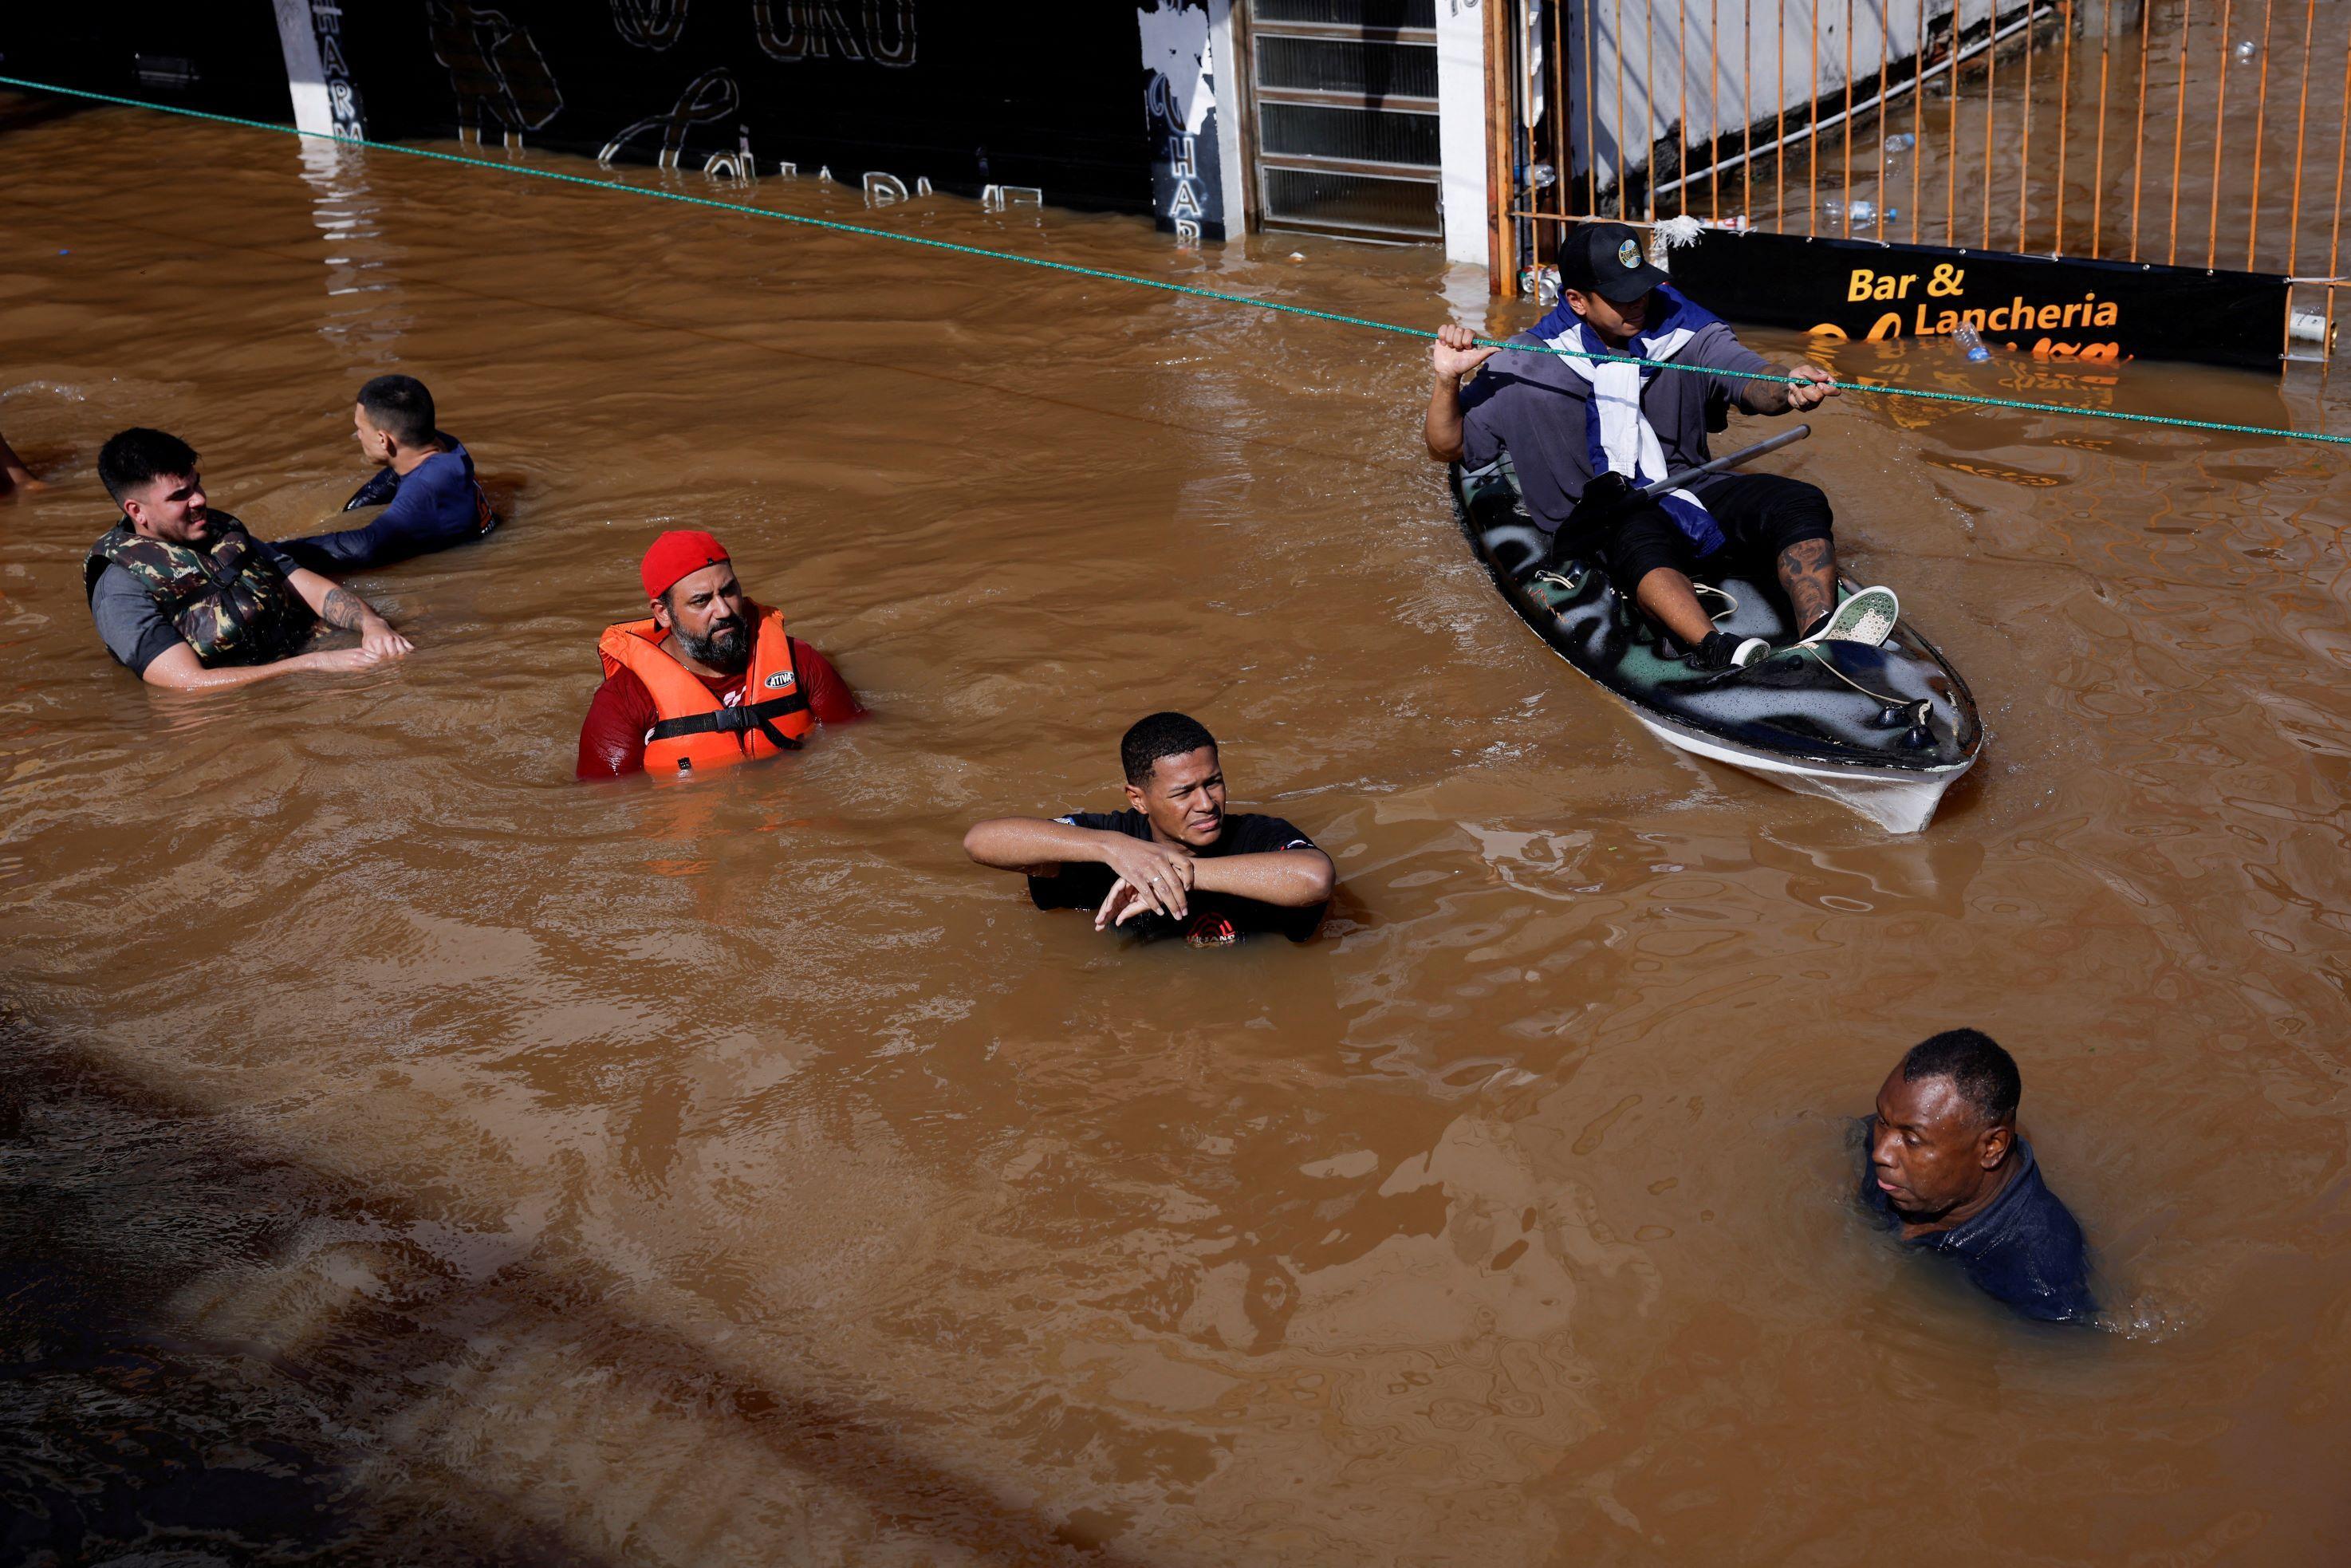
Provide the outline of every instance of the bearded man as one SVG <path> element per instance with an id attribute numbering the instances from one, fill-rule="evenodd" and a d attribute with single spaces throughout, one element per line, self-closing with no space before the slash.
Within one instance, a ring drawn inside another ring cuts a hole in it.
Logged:
<path id="1" fill-rule="evenodd" d="M 750 601 L 737 579 L 727 550 L 707 532 L 676 530 L 662 533 L 643 558 L 641 573 L 651 617 L 608 627 L 598 643 L 605 676 L 580 729 L 575 776 L 595 779 L 644 771 L 666 780 L 799 748 L 815 724 L 842 722 L 865 713 L 825 656 L 786 631 L 781 613 Z"/>

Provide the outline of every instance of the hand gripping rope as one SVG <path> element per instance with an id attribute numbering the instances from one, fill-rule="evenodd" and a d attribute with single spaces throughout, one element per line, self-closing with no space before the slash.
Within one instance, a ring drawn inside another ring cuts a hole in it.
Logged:
<path id="1" fill-rule="evenodd" d="M 186 109 L 0 75 L 1 86 L 360 147 L 378 152 L 484 169 L 507 174 L 649 197 L 743 215 L 969 256 L 1418 339 L 1435 339 L 1433 330 L 1276 301 L 1254 299 L 1171 281 L 1144 277 L 902 233 L 535 167 L 394 143 L 302 131 L 295 127 Z M 2294 441 L 2351 446 L 2351 436 L 1912 388 L 1882 382 L 1840 381 L 1839 387 L 1855 392 Z M 1627 363 L 1646 368 L 1784 383 L 1787 378 L 1778 373 L 1708 370 L 1635 357 L 1508 343 L 1479 337 L 1477 346 L 1549 352 L 1594 362 Z"/>

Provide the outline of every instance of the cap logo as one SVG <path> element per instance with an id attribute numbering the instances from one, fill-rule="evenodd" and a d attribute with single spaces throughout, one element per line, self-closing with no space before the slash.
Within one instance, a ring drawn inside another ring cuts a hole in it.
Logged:
<path id="1" fill-rule="evenodd" d="M 1618 248 L 1617 258 L 1622 266 L 1628 269 L 1637 268 L 1640 264 L 1640 252 L 1635 240 L 1627 239 Z"/>

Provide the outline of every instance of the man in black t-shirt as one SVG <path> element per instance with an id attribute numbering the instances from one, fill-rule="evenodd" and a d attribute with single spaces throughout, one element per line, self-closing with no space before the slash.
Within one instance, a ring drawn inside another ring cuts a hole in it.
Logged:
<path id="1" fill-rule="evenodd" d="M 1225 946 L 1256 930 L 1277 930 L 1300 942 L 1312 936 L 1335 885 L 1332 863 L 1301 831 L 1277 817 L 1225 814 L 1226 790 L 1215 739 L 1186 715 L 1158 712 L 1136 723 L 1123 737 L 1121 751 L 1129 810 L 1108 813 L 1073 812 L 1056 819 L 1001 818 L 977 822 L 966 834 L 965 849 L 977 862 L 1027 874 L 1031 899 L 1040 909 L 1092 907 L 1097 930 L 1125 926 L 1148 938 L 1180 935 L 1196 946 Z"/>

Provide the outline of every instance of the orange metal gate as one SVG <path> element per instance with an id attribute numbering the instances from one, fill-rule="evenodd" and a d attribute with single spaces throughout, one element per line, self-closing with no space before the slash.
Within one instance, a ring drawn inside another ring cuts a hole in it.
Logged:
<path id="1" fill-rule="evenodd" d="M 1498 287 L 1510 293 L 1521 266 L 1549 256 L 1564 225 L 1595 214 L 1645 225 L 1680 215 L 1780 232 L 2284 274 L 2332 342 L 2351 141 L 2351 6 L 2302 0 L 1487 0 L 1500 13 L 1489 33 L 1490 121 L 1516 174 L 1497 220 Z"/>

